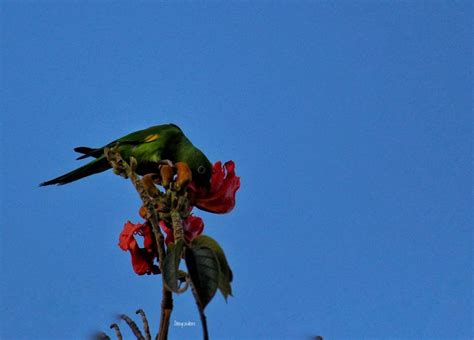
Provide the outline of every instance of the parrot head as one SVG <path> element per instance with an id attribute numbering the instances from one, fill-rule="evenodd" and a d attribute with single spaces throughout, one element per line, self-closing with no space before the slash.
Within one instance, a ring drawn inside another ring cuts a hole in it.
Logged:
<path id="1" fill-rule="evenodd" d="M 183 157 L 182 161 L 187 163 L 190 168 L 192 172 L 192 176 L 193 180 L 198 186 L 210 189 L 210 181 L 212 174 L 212 164 L 204 154 L 204 153 L 197 148 L 193 146 L 191 150 Z"/>

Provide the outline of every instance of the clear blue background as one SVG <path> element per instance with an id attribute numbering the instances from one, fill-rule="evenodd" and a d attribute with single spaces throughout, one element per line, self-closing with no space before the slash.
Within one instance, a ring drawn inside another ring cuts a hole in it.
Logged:
<path id="1" fill-rule="evenodd" d="M 319 333 L 328 339 L 463 339 L 472 338 L 472 85 L 472 6 L 467 2 L 320 2 L 233 3 L 199 2 L 126 4 L 114 2 L 1 2 L 2 109 L 1 198 L 1 339 L 81 339 L 100 329 L 106 330 L 118 312 L 133 315 L 138 306 L 146 309 L 156 332 L 159 313 L 161 278 L 135 276 L 128 255 L 117 247 L 118 236 L 125 220 L 138 221 L 139 200 L 130 183 L 108 172 L 62 187 L 39 188 L 37 184 L 79 166 L 72 148 L 79 145 L 100 146 L 133 130 L 175 121 L 212 161 L 234 159 L 242 182 L 234 212 L 223 216 L 197 212 L 206 220 L 205 232 L 222 243 L 235 274 L 234 295 L 227 304 L 219 294 L 207 309 L 211 339 L 306 339 Z M 172 321 L 196 321 L 196 327 L 170 329 L 171 339 L 198 338 L 201 334 L 197 312 L 189 292 L 176 298 Z"/>

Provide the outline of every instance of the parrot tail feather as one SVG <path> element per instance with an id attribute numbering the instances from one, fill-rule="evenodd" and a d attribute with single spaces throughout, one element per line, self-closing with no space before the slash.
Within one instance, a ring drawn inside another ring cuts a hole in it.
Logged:
<path id="1" fill-rule="evenodd" d="M 40 186 L 57 185 L 63 185 L 97 173 L 103 172 L 104 171 L 110 169 L 110 165 L 105 157 L 101 157 L 79 168 L 68 173 L 51 180 L 41 183 Z"/>
<path id="2" fill-rule="evenodd" d="M 88 147 L 77 147 L 73 150 L 79 153 L 83 154 L 83 155 L 75 159 L 78 160 L 84 159 L 88 157 L 93 157 L 97 158 L 101 156 L 103 152 L 103 149 L 101 148 L 96 149 Z"/>

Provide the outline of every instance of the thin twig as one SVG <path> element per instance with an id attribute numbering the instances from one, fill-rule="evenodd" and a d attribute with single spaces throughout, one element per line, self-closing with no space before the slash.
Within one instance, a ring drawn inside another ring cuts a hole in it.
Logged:
<path id="1" fill-rule="evenodd" d="M 145 340 L 145 339 L 141 332 L 139 328 L 133 320 L 126 315 L 124 314 L 123 314 L 119 316 L 121 317 L 120 318 L 125 321 L 132 331 L 135 336 L 136 336 L 137 340 Z"/>
<path id="2" fill-rule="evenodd" d="M 139 314 L 141 317 L 143 325 L 145 336 L 145 340 L 151 340 L 151 335 L 148 321 L 144 311 L 141 309 L 140 309 L 136 311 L 136 314 Z"/>
<path id="3" fill-rule="evenodd" d="M 200 301 L 199 296 L 192 282 L 190 282 L 190 284 L 198 309 L 201 321 L 203 333 L 203 339 L 205 340 L 209 340 L 209 337 L 207 325 L 207 320 L 204 312 L 204 308 L 202 308 Z"/>
<path id="4" fill-rule="evenodd" d="M 107 334 L 103 332 L 100 332 L 96 334 L 93 338 L 95 340 L 111 340 L 111 339 Z"/>
<path id="5" fill-rule="evenodd" d="M 119 326 L 115 323 L 114 323 L 109 327 L 112 329 L 114 329 L 117 337 L 117 340 L 123 340 L 123 339 Z"/>

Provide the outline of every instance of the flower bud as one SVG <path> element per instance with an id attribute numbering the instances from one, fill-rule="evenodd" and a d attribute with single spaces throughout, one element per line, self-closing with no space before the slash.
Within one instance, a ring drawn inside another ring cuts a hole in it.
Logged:
<path id="1" fill-rule="evenodd" d="M 141 206 L 139 210 L 139 215 L 144 219 L 148 218 L 147 217 L 148 212 L 145 206 Z"/>

